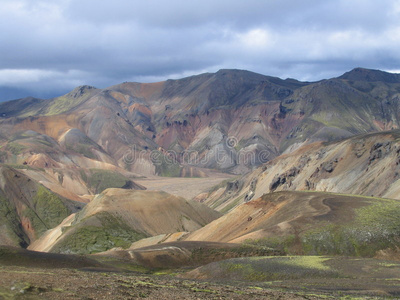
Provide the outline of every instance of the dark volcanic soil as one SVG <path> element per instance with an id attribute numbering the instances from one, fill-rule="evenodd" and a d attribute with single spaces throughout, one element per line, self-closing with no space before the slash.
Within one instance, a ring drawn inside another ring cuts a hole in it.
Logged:
<path id="1" fill-rule="evenodd" d="M 323 299 L 323 297 L 304 295 L 252 286 L 242 285 L 238 286 L 223 284 L 176 279 L 169 276 L 161 276 L 153 275 L 149 276 L 130 273 L 116 273 L 81 271 L 66 269 L 42 269 L 5 266 L 0 268 L 0 299 L 120 299 L 246 299 Z"/>

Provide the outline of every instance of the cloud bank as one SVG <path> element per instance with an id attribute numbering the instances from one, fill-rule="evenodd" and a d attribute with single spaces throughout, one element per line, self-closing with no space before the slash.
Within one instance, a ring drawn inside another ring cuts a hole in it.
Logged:
<path id="1" fill-rule="evenodd" d="M 400 70 L 400 0 L 306 0 L 302 1 L 292 0 L 203 1 L 172 0 L 168 1 L 154 0 L 141 1 L 131 0 L 97 1 L 91 0 L 2 0 L 0 15 L 0 101 L 24 96 L 51 97 L 67 92 L 78 85 L 85 84 L 104 87 L 125 81 L 149 82 L 181 77 L 206 72 L 214 72 L 222 68 L 237 68 L 285 78 L 290 77 L 302 80 L 315 80 L 337 76 L 357 66 L 387 70 Z"/>

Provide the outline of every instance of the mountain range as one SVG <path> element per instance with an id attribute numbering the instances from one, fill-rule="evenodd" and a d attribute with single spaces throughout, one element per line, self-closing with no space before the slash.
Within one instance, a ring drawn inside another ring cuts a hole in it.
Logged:
<path id="1" fill-rule="evenodd" d="M 303 255 L 332 255 L 400 259 L 400 74 L 357 68 L 338 77 L 314 82 L 303 82 L 293 79 L 282 79 L 242 70 L 221 70 L 180 79 L 153 83 L 126 82 L 103 89 L 82 85 L 65 95 L 50 99 L 25 98 L 0 103 L 0 239 L 1 251 L 12 257 L 12 247 L 26 248 L 33 251 L 59 253 L 50 259 L 75 260 L 75 256 L 67 257 L 60 254 L 91 255 L 95 267 L 101 259 L 124 260 L 144 268 L 202 267 L 186 274 L 187 278 L 211 277 L 212 270 L 230 270 L 232 276 L 244 276 L 241 263 L 253 266 L 254 260 L 231 260 L 238 269 L 228 269 L 225 263 L 203 266 L 216 261 L 252 256 Z M 18 250 L 18 254 L 34 258 L 34 252 Z"/>
<path id="2" fill-rule="evenodd" d="M 200 168 L 210 168 L 238 174 L 246 172 L 279 155 L 314 141 L 332 141 L 358 134 L 399 128 L 399 100 L 400 82 L 399 75 L 380 71 L 357 68 L 339 77 L 312 83 L 272 77 L 241 70 L 222 70 L 181 79 L 154 83 L 124 83 L 104 89 L 82 86 L 63 96 L 47 100 L 32 98 L 25 98 L 0 104 L 0 134 L 2 145 L 1 160 L 5 163 L 25 163 L 42 167 L 48 165 L 67 167 L 98 164 L 117 167 L 144 175 L 157 174 L 163 176 L 201 176 Z"/>
<path id="3" fill-rule="evenodd" d="M 206 177 L 209 169 L 236 174 L 251 174 L 240 179 L 223 196 L 220 188 L 208 194 L 206 203 L 219 210 L 225 211 L 244 201 L 270 191 L 284 189 L 312 189 L 395 197 L 397 188 L 390 185 L 397 180 L 395 169 L 377 186 L 381 188 L 362 188 L 369 180 L 358 181 L 358 188 L 341 172 L 342 183 L 346 181 L 348 188 L 329 182 L 327 177 L 337 174 L 338 170 L 326 172 L 321 165 L 342 165 L 340 154 L 324 159 L 322 154 L 310 153 L 321 151 L 325 153 L 338 148 L 352 147 L 349 138 L 357 135 L 399 129 L 400 74 L 357 68 L 339 77 L 315 82 L 301 82 L 294 79 L 282 79 L 242 70 L 226 70 L 156 83 L 124 83 L 103 89 L 86 86 L 78 87 L 66 95 L 51 99 L 24 98 L 0 104 L 0 161 L 8 168 L 15 168 L 50 191 L 71 201 L 86 203 L 107 188 L 144 189 L 136 180 L 143 176 Z M 376 146 L 381 136 L 372 144 L 373 137 L 361 138 L 356 146 L 365 150 L 358 161 L 363 161 L 362 171 L 373 168 L 367 161 L 367 152 L 382 151 Z M 257 167 L 268 170 L 268 183 L 254 187 L 260 172 Z M 321 142 L 335 142 L 348 138 L 346 142 L 321 149 Z M 380 146 L 396 154 L 393 138 L 388 137 L 389 146 Z M 307 177 L 297 175 L 310 165 Z M 286 160 L 299 161 L 298 166 L 294 162 L 289 169 Z M 315 172 L 320 159 L 321 171 Z"/>

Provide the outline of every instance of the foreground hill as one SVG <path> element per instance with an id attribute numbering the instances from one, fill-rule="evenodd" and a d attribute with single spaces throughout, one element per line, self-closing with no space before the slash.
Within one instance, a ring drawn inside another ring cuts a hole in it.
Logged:
<path id="1" fill-rule="evenodd" d="M 341 255 L 374 256 L 383 251 L 395 251 L 400 245 L 399 231 L 400 225 L 400 201 L 387 199 L 318 192 L 274 192 L 240 205 L 225 215 L 183 238 L 188 241 L 205 241 L 243 243 L 243 242 L 267 246 L 276 249 L 281 249 L 288 253 L 299 254 L 324 255 L 330 254 Z"/>
<path id="2" fill-rule="evenodd" d="M 222 70 L 181 79 L 148 84 L 134 83 L 125 83 L 104 89 L 82 86 L 63 96 L 48 100 L 26 98 L 0 104 L 0 141 L 2 146 L 1 161 L 30 165 L 38 163 L 34 155 L 43 154 L 41 161 L 45 168 L 53 164 L 63 166 L 99 165 L 119 167 L 140 174 L 158 174 L 164 176 L 203 176 L 195 167 L 215 168 L 236 173 L 244 172 L 302 144 L 314 141 L 331 141 L 357 134 L 399 128 L 399 116 L 400 82 L 399 75 L 359 68 L 349 72 L 340 77 L 312 83 L 272 77 L 241 70 Z"/>
<path id="3" fill-rule="evenodd" d="M 41 238 L 30 246 L 31 250 L 62 253 L 91 253 L 103 251 L 116 247 L 128 248 L 134 242 L 146 237 L 167 233 L 194 231 L 219 217 L 220 214 L 204 205 L 162 192 L 152 191 L 138 191 L 118 189 L 107 189 L 96 197 L 80 212 L 68 218 L 58 227 L 45 233 Z"/>
<path id="4" fill-rule="evenodd" d="M 353 258 L 308 256 L 302 257 L 285 256 L 284 257 L 236 258 L 206 265 L 194 270 L 186 269 L 166 275 L 169 271 L 152 270 L 138 266 L 127 260 L 109 257 L 93 256 L 89 257 L 36 252 L 0 246 L 0 264 L 2 272 L 0 274 L 0 295 L 7 299 L 110 299 L 144 298 L 151 299 L 213 299 L 217 298 L 240 299 L 313 299 L 390 299 L 398 297 L 400 291 L 398 283 L 400 265 L 398 261 Z M 213 253 L 205 249 L 204 253 Z"/>
<path id="5" fill-rule="evenodd" d="M 302 256 L 238 258 L 209 264 L 198 268 L 183 275 L 184 278 L 197 279 L 216 282 L 246 282 L 250 284 L 267 282 L 269 287 L 275 289 L 290 289 L 306 291 L 314 291 L 313 295 L 322 291 L 328 295 L 320 295 L 321 299 L 384 299 L 397 298 L 400 292 L 399 285 L 389 283 L 399 276 L 399 262 L 381 260 L 338 257 Z M 309 300 L 312 295 L 304 295 Z M 343 297 L 344 293 L 349 295 Z"/>

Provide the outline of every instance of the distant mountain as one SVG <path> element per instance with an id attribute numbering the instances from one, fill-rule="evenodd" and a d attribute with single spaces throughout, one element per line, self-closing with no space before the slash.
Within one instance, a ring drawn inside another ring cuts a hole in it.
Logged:
<path id="1" fill-rule="evenodd" d="M 378 70 L 373 70 L 362 68 L 356 68 L 338 77 L 341 79 L 352 81 L 373 82 L 397 83 L 400 83 L 400 74 L 398 74 L 390 73 Z"/>
<path id="2" fill-rule="evenodd" d="M 48 100 L 25 98 L 0 104 L 0 162 L 33 165 L 38 164 L 36 157 L 41 154 L 41 167 L 56 165 L 62 169 L 91 168 L 96 165 L 128 170 L 139 175 L 157 174 L 164 176 L 204 176 L 200 168 L 209 168 L 236 173 L 247 172 L 285 152 L 290 152 L 304 144 L 316 141 L 336 141 L 353 135 L 399 128 L 400 108 L 400 75 L 358 68 L 339 77 L 312 83 L 266 76 L 243 70 L 226 70 L 156 83 L 124 83 L 103 89 L 86 86 L 78 87 L 66 95 Z"/>

